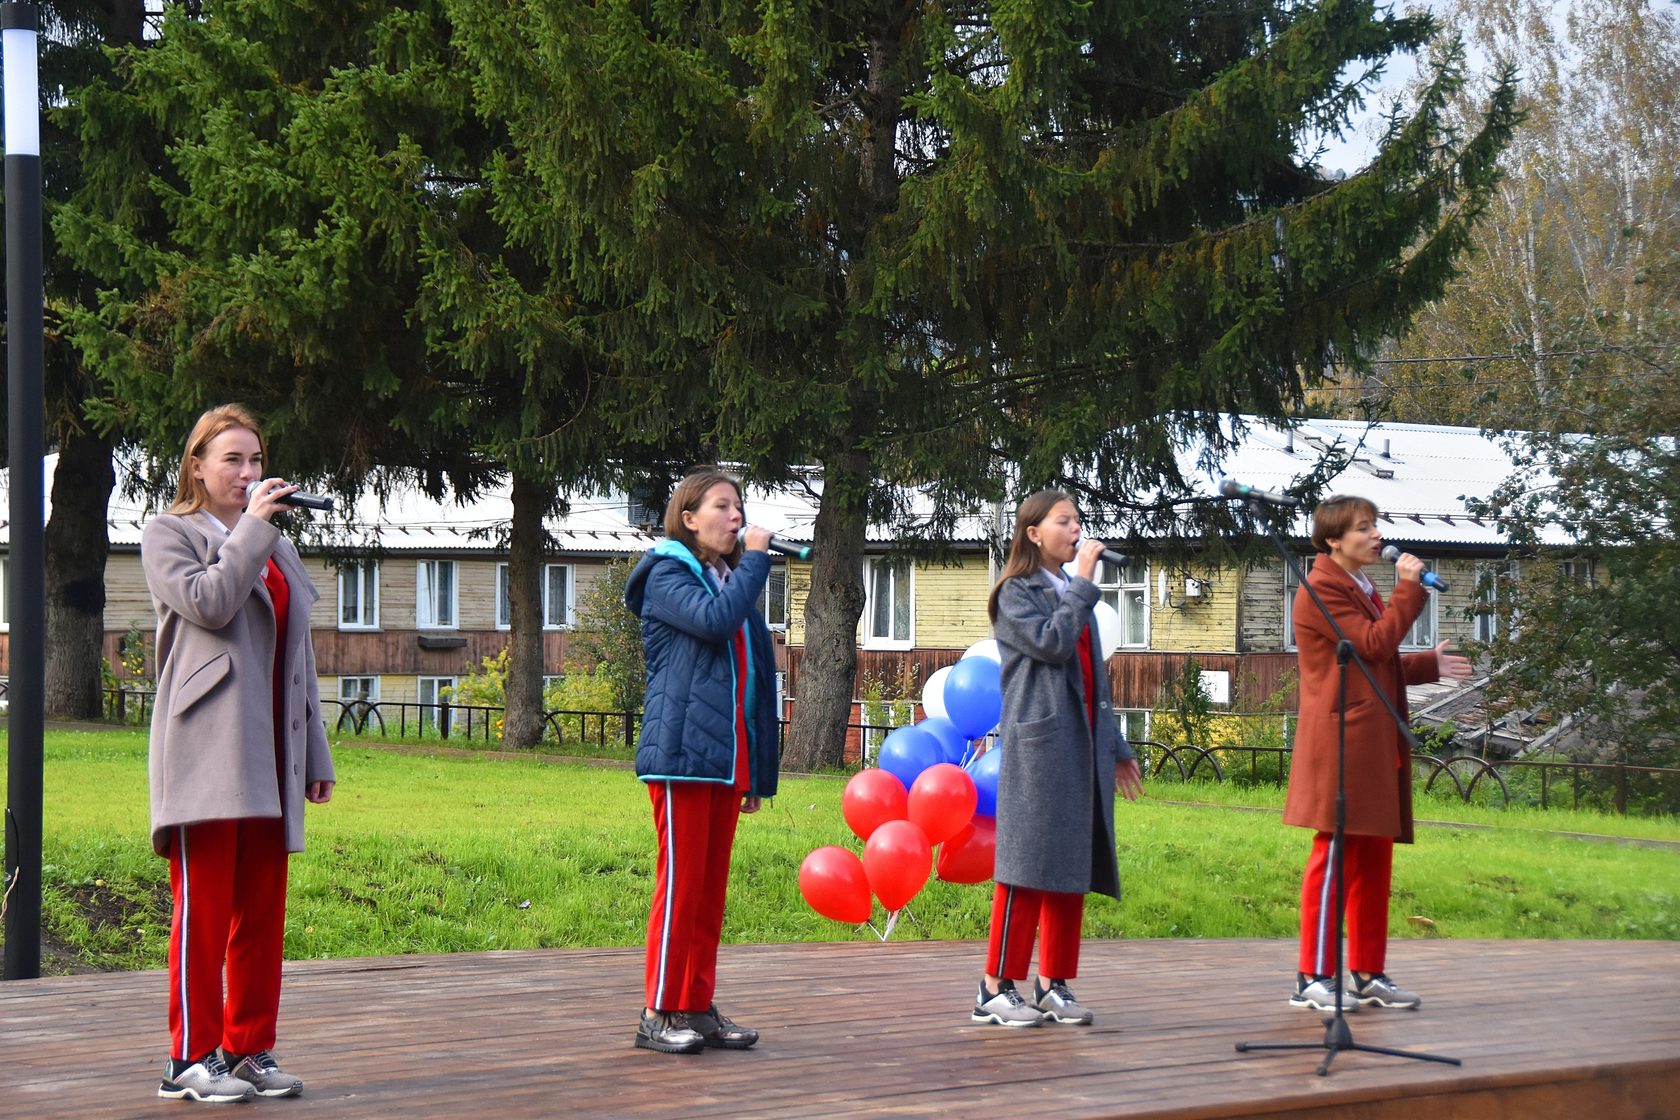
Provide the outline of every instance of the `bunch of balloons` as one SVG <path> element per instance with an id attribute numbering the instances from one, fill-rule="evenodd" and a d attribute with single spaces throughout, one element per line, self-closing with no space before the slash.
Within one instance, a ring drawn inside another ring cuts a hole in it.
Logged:
<path id="1" fill-rule="evenodd" d="M 855 924 L 868 921 L 872 910 L 871 893 L 889 913 L 889 932 L 899 910 L 918 894 L 932 872 L 944 881 L 970 884 L 988 881 L 993 875 L 998 748 L 971 757 L 970 742 L 992 734 L 1001 712 L 1001 669 L 996 642 L 990 640 L 973 645 L 955 665 L 940 669 L 929 678 L 922 697 L 927 717 L 915 725 L 894 729 L 880 745 L 879 768 L 863 769 L 848 782 L 842 798 L 843 817 L 865 846 L 861 859 L 848 848 L 833 845 L 817 848 L 806 857 L 798 874 L 801 893 L 814 910 L 830 919 Z"/>

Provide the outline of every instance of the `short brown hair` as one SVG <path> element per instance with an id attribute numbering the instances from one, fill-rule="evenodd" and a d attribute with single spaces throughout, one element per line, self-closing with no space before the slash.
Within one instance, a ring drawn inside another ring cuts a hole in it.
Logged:
<path id="1" fill-rule="evenodd" d="M 208 490 L 192 473 L 193 459 L 202 457 L 213 440 L 230 429 L 241 428 L 250 431 L 257 437 L 265 469 L 268 464 L 266 440 L 256 420 L 248 410 L 237 404 L 227 404 L 210 409 L 200 416 L 187 440 L 180 467 L 176 498 L 166 512 L 179 515 L 190 514 L 208 505 Z"/>
<path id="2" fill-rule="evenodd" d="M 1316 507 L 1313 519 L 1312 543 L 1318 552 L 1327 553 L 1331 551 L 1329 542 L 1345 535 L 1362 515 L 1368 516 L 1374 523 L 1379 516 L 1379 511 L 1373 502 L 1362 497 L 1349 495 L 1337 495 L 1327 499 Z"/>
<path id="3" fill-rule="evenodd" d="M 719 483 L 728 483 L 735 489 L 738 499 L 742 499 L 744 516 L 744 497 L 740 482 L 733 476 L 716 467 L 698 468 L 686 476 L 676 485 L 668 502 L 664 517 L 664 527 L 667 538 L 680 542 L 698 557 L 700 551 L 695 533 L 684 524 L 682 514 L 697 510 L 706 493 Z M 735 547 L 723 558 L 732 569 L 738 565 L 743 551 L 741 542 L 737 539 Z"/>

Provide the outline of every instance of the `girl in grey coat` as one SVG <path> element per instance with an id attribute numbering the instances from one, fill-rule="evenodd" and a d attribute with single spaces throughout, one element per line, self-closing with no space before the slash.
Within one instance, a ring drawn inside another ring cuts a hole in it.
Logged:
<path id="1" fill-rule="evenodd" d="M 266 448 L 253 418 L 238 406 L 222 406 L 201 416 L 186 444 L 175 503 L 144 530 L 140 557 L 156 610 L 158 683 L 149 747 L 153 847 L 169 861 L 174 906 L 169 951 L 171 1056 L 158 1092 L 163 1098 L 221 1102 L 301 1093 L 303 1082 L 280 1069 L 273 1056 L 280 991 L 288 853 L 303 848 L 303 803 L 328 801 L 335 779 L 320 714 L 308 615 L 317 595 L 295 550 L 270 521 L 296 487 L 266 475 Z"/>
<path id="2" fill-rule="evenodd" d="M 986 968 L 971 1020 L 1006 1026 L 1035 1026 L 1043 1022 L 1091 1024 L 1093 1014 L 1077 1002 L 1067 983 L 1076 976 L 1084 894 L 1093 891 L 1120 897 L 1112 812 L 1115 790 L 1134 800 L 1141 788 L 1138 763 L 1116 726 L 1091 611 L 1101 595 L 1092 580 L 1104 543 L 1081 539 L 1081 523 L 1075 503 L 1063 492 L 1049 489 L 1027 497 L 1018 510 L 1009 560 L 988 604 L 1002 661 L 1001 763 L 997 799 L 996 887 Z M 1014 981 L 1026 978 L 1036 933 L 1041 944 L 1032 1002 L 1016 991 Z M 1077 573 L 1069 580 L 1061 567 L 1073 561 Z"/>

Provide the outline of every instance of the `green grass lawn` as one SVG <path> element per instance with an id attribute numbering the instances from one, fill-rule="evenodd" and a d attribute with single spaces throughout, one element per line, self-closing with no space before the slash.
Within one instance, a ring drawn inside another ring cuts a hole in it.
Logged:
<path id="1" fill-rule="evenodd" d="M 308 850 L 294 858 L 285 950 L 292 959 L 511 948 L 640 944 L 644 938 L 654 841 L 647 794 L 629 771 L 523 758 L 400 753 L 348 742 L 334 750 L 340 782 L 331 805 L 309 808 Z M 1680 842 L 1680 822 L 1551 810 L 1497 810 L 1433 798 L 1420 803 L 1418 816 L 1475 825 L 1421 829 L 1418 845 L 1397 848 L 1392 931 L 1396 937 L 1680 938 L 1680 852 L 1564 834 Z M 1292 937 L 1307 833 L 1278 823 L 1278 789 L 1154 782 L 1142 801 L 1117 810 L 1124 902 L 1092 896 L 1085 928 L 1092 937 Z M 46 738 L 45 904 L 51 971 L 76 963 L 112 968 L 159 967 L 168 933 L 167 865 L 149 853 L 144 733 L 64 731 Z M 782 795 L 756 816 L 741 819 L 724 938 L 732 942 L 849 940 L 874 936 L 867 928 L 842 926 L 810 912 L 797 893 L 797 868 L 808 851 L 826 843 L 862 850 L 839 815 L 843 776 L 784 778 Z M 910 905 L 893 938 L 972 938 L 985 936 L 991 888 L 932 882 Z"/>

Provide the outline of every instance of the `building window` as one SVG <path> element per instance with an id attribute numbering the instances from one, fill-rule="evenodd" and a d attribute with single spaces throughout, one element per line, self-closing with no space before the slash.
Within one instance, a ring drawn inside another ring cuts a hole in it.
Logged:
<path id="1" fill-rule="evenodd" d="M 1294 568 L 1286 565 L 1284 575 L 1283 628 L 1284 649 L 1293 650 L 1297 648 L 1293 615 L 1296 596 L 1299 587 Z M 1313 554 L 1296 557 L 1296 562 L 1303 574 L 1310 571 L 1314 560 Z"/>
<path id="2" fill-rule="evenodd" d="M 1413 625 L 1401 647 L 1432 648 L 1437 642 L 1437 628 L 1438 598 L 1437 594 L 1426 590 L 1427 600 L 1423 610 Z M 1432 572 L 1436 570 L 1437 560 L 1427 559 L 1423 561 L 1426 570 Z"/>
<path id="3" fill-rule="evenodd" d="M 1594 585 L 1596 575 L 1595 562 L 1591 559 L 1561 561 L 1560 567 L 1562 576 L 1567 580 L 1586 586 Z"/>
<path id="4" fill-rule="evenodd" d="M 1516 576 L 1516 563 L 1512 561 L 1478 561 L 1476 565 L 1476 596 L 1474 622 L 1474 640 L 1484 644 L 1492 642 L 1500 631 L 1499 604 L 1510 596 Z"/>
<path id="5" fill-rule="evenodd" d="M 1148 607 L 1147 566 L 1139 563 L 1128 563 L 1123 569 L 1107 561 L 1100 561 L 1095 575 L 1102 599 L 1115 608 L 1121 619 L 1122 647 L 1143 648 L 1148 645 Z"/>
<path id="6" fill-rule="evenodd" d="M 903 561 L 869 560 L 864 564 L 867 602 L 865 613 L 865 645 L 876 648 L 891 647 L 907 648 L 913 644 L 913 568 Z"/>
<path id="7" fill-rule="evenodd" d="M 787 570 L 785 564 L 772 565 L 759 605 L 767 624 L 773 629 L 785 629 L 788 622 L 787 583 Z"/>
<path id="8" fill-rule="evenodd" d="M 347 705 L 357 702 L 376 703 L 380 700 L 380 678 L 376 676 L 340 676 L 339 681 L 339 699 Z"/>
<path id="9" fill-rule="evenodd" d="M 540 582 L 543 624 L 545 629 L 562 629 L 572 625 L 573 571 L 569 564 L 545 564 Z M 509 590 L 509 565 L 505 562 L 497 564 L 497 587 L 496 628 L 504 630 L 511 629 L 511 614 Z"/>
<path id="10" fill-rule="evenodd" d="M 1114 709 L 1114 715 L 1118 729 L 1129 743 L 1136 743 L 1148 740 L 1150 736 L 1150 710 Z"/>
<path id="11" fill-rule="evenodd" d="M 0 557 L 0 632 L 9 631 L 9 594 L 8 590 L 9 578 L 9 558 Z"/>
<path id="12" fill-rule="evenodd" d="M 339 612 L 338 629 L 343 630 L 378 629 L 378 563 L 374 561 L 361 561 L 345 564 L 338 571 Z"/>
<path id="13" fill-rule="evenodd" d="M 417 563 L 417 625 L 422 628 L 455 628 L 457 624 L 457 593 L 456 562 L 448 560 L 423 560 Z"/>
<path id="14" fill-rule="evenodd" d="M 420 723 L 423 728 L 435 727 L 447 735 L 451 721 L 449 713 L 440 706 L 447 701 L 446 690 L 452 690 L 457 682 L 454 676 L 423 676 L 418 678 L 418 695 L 420 707 Z"/>

